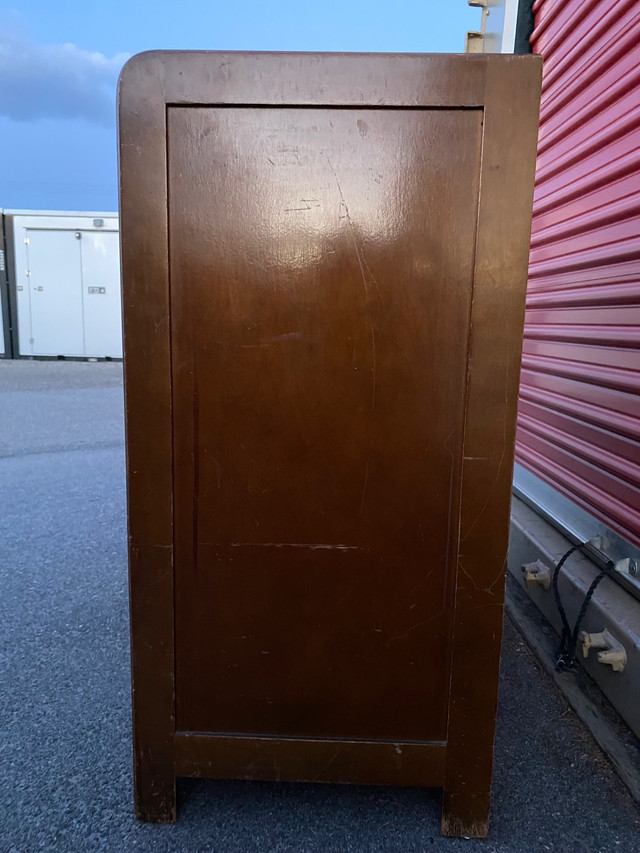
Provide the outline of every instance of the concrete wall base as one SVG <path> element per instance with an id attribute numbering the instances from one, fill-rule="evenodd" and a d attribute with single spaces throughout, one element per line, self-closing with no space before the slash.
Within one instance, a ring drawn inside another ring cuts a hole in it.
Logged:
<path id="1" fill-rule="evenodd" d="M 606 629 L 624 646 L 627 656 L 626 666 L 622 672 L 614 672 L 611 667 L 598 661 L 594 649 L 585 660 L 578 645 L 577 658 L 636 736 L 640 737 L 640 603 L 613 580 L 605 577 L 595 592 L 582 626 L 588 633 L 599 633 Z M 536 585 L 527 589 L 521 567 L 540 559 L 552 572 L 561 557 L 573 544 L 556 529 L 515 496 L 512 503 L 511 532 L 508 565 L 510 574 L 560 635 L 561 621 L 552 591 Z M 575 552 L 564 565 L 559 578 L 559 590 L 571 627 L 574 625 L 587 590 L 599 571 L 598 567 L 580 552 Z"/>

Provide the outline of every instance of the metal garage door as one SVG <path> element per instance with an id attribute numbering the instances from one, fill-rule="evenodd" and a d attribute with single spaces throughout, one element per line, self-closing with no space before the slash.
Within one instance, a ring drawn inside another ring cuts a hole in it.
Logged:
<path id="1" fill-rule="evenodd" d="M 640 545 L 640 8 L 636 0 L 587 0 L 578 4 L 558 0 L 538 0 L 534 3 L 535 25 L 532 48 L 545 59 L 519 418 L 517 461 L 634 545 Z"/>

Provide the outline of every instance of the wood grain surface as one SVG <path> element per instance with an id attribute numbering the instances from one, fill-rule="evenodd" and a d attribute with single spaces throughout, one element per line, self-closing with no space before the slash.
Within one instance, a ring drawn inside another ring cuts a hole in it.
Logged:
<path id="1" fill-rule="evenodd" d="M 444 786 L 443 832 L 479 836 L 487 833 L 515 419 L 540 80 L 540 62 L 529 57 L 279 54 L 153 53 L 134 58 L 125 68 L 120 87 L 121 218 L 124 308 L 136 802 L 139 816 L 152 820 L 175 820 L 175 775 L 437 785 Z"/>

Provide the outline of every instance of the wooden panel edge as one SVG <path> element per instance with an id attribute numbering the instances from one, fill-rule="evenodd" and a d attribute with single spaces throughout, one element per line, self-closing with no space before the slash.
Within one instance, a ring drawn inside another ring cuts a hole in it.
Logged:
<path id="1" fill-rule="evenodd" d="M 341 783 L 393 785 L 429 787 L 440 787 L 444 779 L 446 745 L 440 742 L 424 743 L 327 740 L 239 736 L 187 733 L 177 733 L 175 740 L 176 775 L 209 778 Z"/>
<path id="2" fill-rule="evenodd" d="M 122 72 L 123 79 L 134 76 L 161 79 L 166 103 L 170 105 L 260 105 L 382 107 L 483 108 L 485 93 L 484 81 L 486 70 L 492 64 L 500 66 L 500 73 L 509 76 L 512 67 L 528 61 L 531 57 L 504 55 L 275 52 L 193 51 L 169 51 L 145 51 L 129 59 Z"/>
<path id="3" fill-rule="evenodd" d="M 139 819 L 166 823 L 176 820 L 175 776 L 173 763 L 174 711 L 174 645 L 171 382 L 169 318 L 165 105 L 160 70 L 129 62 L 121 74 L 118 95 L 120 190 L 120 223 L 124 356 L 125 425 L 127 438 L 127 474 L 128 526 L 135 806 Z"/>
<path id="4" fill-rule="evenodd" d="M 455 596 L 447 757 L 442 826 L 443 834 L 485 837 L 488 826 L 499 671 L 516 418 L 533 193 L 541 64 L 535 57 L 522 57 L 505 72 L 496 62 L 487 66 L 480 202 L 472 311 L 462 481 L 462 496 Z"/>

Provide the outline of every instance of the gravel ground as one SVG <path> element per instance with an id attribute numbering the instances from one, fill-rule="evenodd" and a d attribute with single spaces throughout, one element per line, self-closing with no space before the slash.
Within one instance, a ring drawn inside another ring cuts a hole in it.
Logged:
<path id="1" fill-rule="evenodd" d="M 414 851 L 556 851 L 564 853 L 639 853 L 640 815 L 615 773 L 508 621 L 505 634 L 495 767 L 491 835 L 488 841 L 443 840 L 439 835 L 439 791 L 348 786 L 184 780 L 179 787 L 180 821 L 171 827 L 138 824 L 132 810 L 129 675 L 121 366 L 116 363 L 0 361 L 0 479 L 4 503 L 0 519 L 0 655 L 1 659 L 0 742 L 0 853 L 31 853 L 35 851 L 184 851 L 189 853 L 275 851 L 410 853 Z"/>

